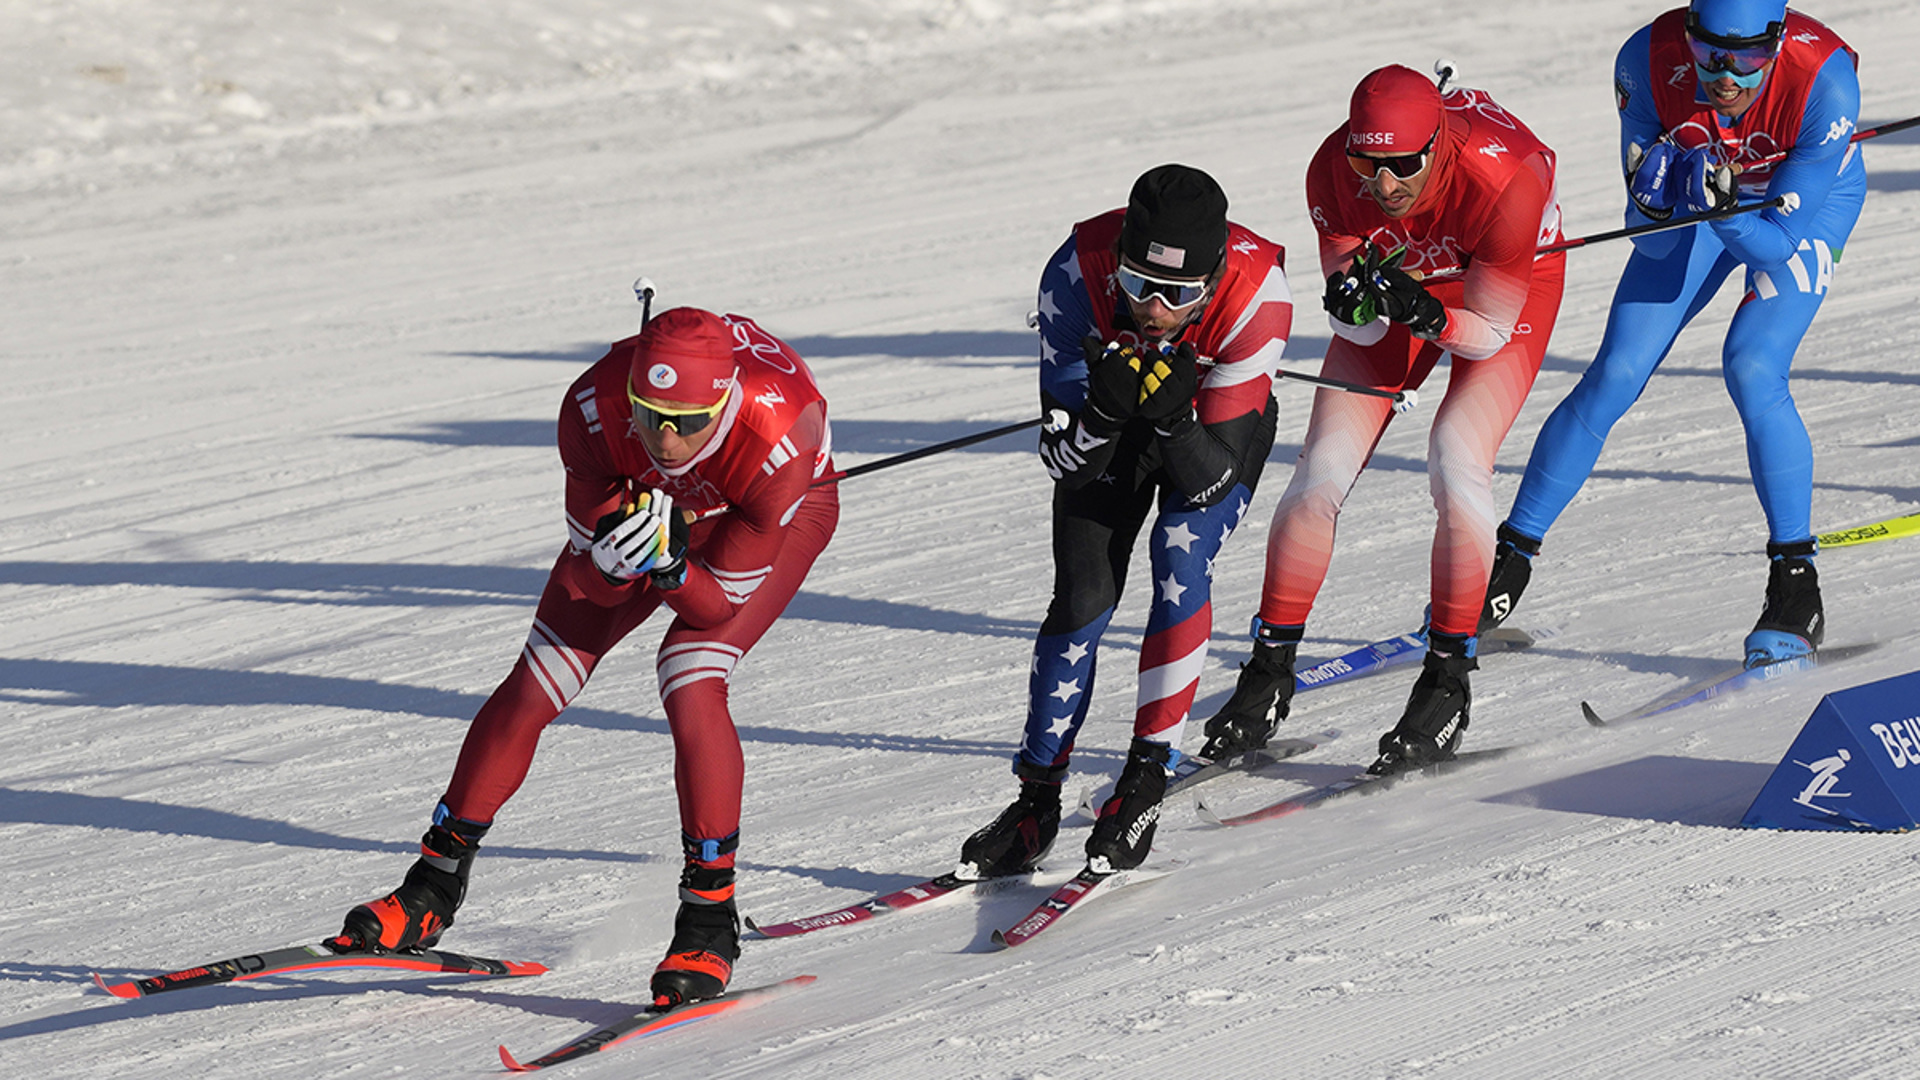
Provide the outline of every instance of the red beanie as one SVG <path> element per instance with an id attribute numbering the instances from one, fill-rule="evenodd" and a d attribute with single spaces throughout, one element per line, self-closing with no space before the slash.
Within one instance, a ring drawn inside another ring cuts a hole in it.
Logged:
<path id="1" fill-rule="evenodd" d="M 1440 128 L 1445 110 L 1433 80 L 1409 67 L 1394 65 L 1374 70 L 1357 85 L 1350 102 L 1347 152 L 1403 155 L 1420 153 Z"/>
<path id="2" fill-rule="evenodd" d="M 731 328 L 717 316 L 704 310 L 683 307 L 669 310 L 651 319 L 642 333 L 632 358 L 630 384 L 633 394 L 656 401 L 709 407 L 721 399 L 735 378 L 734 337 Z"/>

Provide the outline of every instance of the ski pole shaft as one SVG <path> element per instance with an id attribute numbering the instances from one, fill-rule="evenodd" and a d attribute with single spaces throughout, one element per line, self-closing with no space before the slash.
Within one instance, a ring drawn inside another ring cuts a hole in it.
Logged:
<path id="1" fill-rule="evenodd" d="M 1731 217 L 1786 205 L 1789 199 L 1785 195 L 1761 202 L 1736 206 L 1695 216 L 1629 227 L 1567 240 L 1539 247 L 1535 254 L 1542 255 L 1569 250 L 1611 240 L 1635 237 Z"/>
<path id="2" fill-rule="evenodd" d="M 1393 391 L 1282 369 L 1277 372 L 1277 376 L 1355 394 L 1388 398 L 1396 404 L 1396 411 L 1404 412 L 1417 405 L 1417 393 L 1411 390 Z"/>
<path id="3" fill-rule="evenodd" d="M 829 473 L 813 481 L 810 487 L 817 487 L 913 461 L 939 453 L 986 441 L 1039 426 L 1044 418 L 1034 419 L 975 433 L 885 458 Z M 689 524 L 727 512 L 731 506 L 721 504 L 701 512 L 687 511 L 686 517 Z"/>
<path id="4" fill-rule="evenodd" d="M 1849 143 L 1855 143 L 1905 130 L 1920 125 L 1920 115 L 1902 120 L 1879 124 L 1869 128 L 1857 129 L 1849 139 Z M 1771 164 L 1785 159 L 1789 151 L 1780 151 L 1750 162 L 1736 164 L 1736 171 L 1741 172 L 1758 166 Z"/>
<path id="5" fill-rule="evenodd" d="M 936 454 L 986 441 L 1039 426 L 1044 421 L 1037 417 L 1034 419 L 975 433 L 831 473 L 814 482 L 813 487 L 895 466 Z"/>
<path id="6" fill-rule="evenodd" d="M 1762 202 L 1738 206 L 1707 214 L 1626 228 L 1563 241 L 1539 247 L 1535 254 L 1542 255 L 1569 250 L 1611 240 L 1634 237 L 1785 205 L 1786 196 Z M 1920 115 L 1857 130 L 1848 141 L 1856 143 L 1920 126 Z M 1784 160 L 1788 152 L 1782 151 L 1738 166 L 1738 172 Z M 1429 272 L 1424 277 L 1432 277 L 1461 272 L 1461 268 L 1453 267 Z"/>

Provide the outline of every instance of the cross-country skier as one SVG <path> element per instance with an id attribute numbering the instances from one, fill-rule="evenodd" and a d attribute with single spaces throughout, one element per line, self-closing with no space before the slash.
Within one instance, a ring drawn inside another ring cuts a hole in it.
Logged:
<path id="1" fill-rule="evenodd" d="M 1443 95 L 1430 79 L 1407 67 L 1391 66 L 1369 73 L 1352 94 L 1348 121 L 1327 138 L 1308 167 L 1307 196 L 1328 278 L 1324 299 L 1334 334 L 1323 368 L 1324 375 L 1385 390 L 1417 388 L 1444 356 L 1452 361 L 1448 388 L 1432 423 L 1428 467 L 1438 523 L 1432 547 L 1429 651 L 1402 718 L 1380 741 L 1374 772 L 1391 772 L 1452 756 L 1471 717 L 1468 673 L 1476 668 L 1477 626 L 1494 548 L 1495 510 L 1490 486 L 1495 457 L 1538 372 L 1562 296 L 1564 255 L 1535 256 L 1537 245 L 1560 237 L 1554 155 L 1521 122 L 1480 90 L 1456 89 Z M 1318 390 L 1302 452 L 1272 520 L 1262 598 L 1253 627 L 1253 651 L 1226 706 L 1207 725 L 1206 757 L 1263 746 L 1290 708 L 1297 645 L 1329 564 L 1339 509 L 1392 417 L 1389 399 Z M 1465 274 L 1435 282 L 1422 277 L 1461 267 Z"/>
<path id="2" fill-rule="evenodd" d="M 1138 866 L 1150 850 L 1168 770 L 1174 762 L 1211 636 L 1210 564 L 1246 511 L 1274 437 L 1277 412 L 1271 384 L 1293 318 L 1281 248 L 1227 219 L 1227 198 L 1210 175 L 1172 163 L 1148 171 L 1134 184 L 1127 205 L 1078 224 L 1045 266 L 1040 279 L 1042 460 L 1055 482 L 1052 515 L 1054 594 L 1034 646 L 1024 739 L 1013 763 L 1021 788 L 1012 805 L 962 845 L 962 874 L 985 877 L 1030 871 L 1051 845 L 1059 827 L 1061 782 L 1093 692 L 1097 647 L 1119 600 L 1135 538 L 1148 519 L 1153 598 L 1141 653 L 1132 745 L 1113 795 L 1103 804 L 1087 846 L 1090 868 L 1101 873 Z"/>
<path id="3" fill-rule="evenodd" d="M 811 486 L 831 469 L 826 405 L 805 364 L 788 346 L 743 317 L 679 307 L 654 317 L 637 337 L 619 342 L 569 388 L 558 422 L 569 538 L 550 575 L 525 646 L 511 673 L 476 714 L 417 860 L 394 892 L 349 912 L 341 935 L 359 948 L 385 950 L 432 945 L 455 919 L 480 840 L 525 778 L 542 731 L 574 699 L 606 652 L 664 605 L 672 617 L 656 659 L 660 693 L 672 735 L 685 862 L 671 945 L 651 980 L 657 1005 L 715 997 L 724 991 L 739 953 L 734 871 L 742 799 L 743 754 L 728 708 L 728 685 L 735 665 L 781 614 L 833 533 L 839 513 L 835 485 Z"/>
<path id="4" fill-rule="evenodd" d="M 1744 294 L 1722 346 L 1723 377 L 1744 425 L 1750 473 L 1768 524 L 1770 569 L 1763 612 L 1743 645 L 1749 667 L 1812 652 L 1824 635 L 1824 615 L 1813 562 L 1816 546 L 1811 525 L 1812 449 L 1787 383 L 1792 358 L 1828 290 L 1836 262 L 1861 210 L 1866 186 L 1864 164 L 1851 142 L 1860 103 L 1855 54 L 1832 30 L 1774 0 L 1694 0 L 1690 7 L 1669 11 L 1627 39 L 1614 67 L 1630 225 L 1727 209 L 1738 203 L 1789 196 L 1789 205 L 1635 238 L 1597 355 L 1572 393 L 1552 413 L 1538 437 L 1512 510 L 1502 528 L 1483 624 L 1504 620 L 1524 590 L 1541 540 L 1589 476 L 1612 426 L 1635 401 L 1687 322 L 1704 307 L 1734 270 L 1745 265 Z"/>

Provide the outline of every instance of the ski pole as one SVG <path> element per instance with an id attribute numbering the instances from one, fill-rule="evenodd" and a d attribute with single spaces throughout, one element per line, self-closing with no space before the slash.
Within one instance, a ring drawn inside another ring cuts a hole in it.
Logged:
<path id="1" fill-rule="evenodd" d="M 1914 127 L 1920 124 L 1920 115 L 1902 120 L 1880 124 L 1870 128 L 1857 129 L 1849 139 L 1849 143 L 1856 143 Z M 1758 166 L 1771 164 L 1783 160 L 1790 151 L 1780 151 L 1747 163 L 1737 163 L 1734 167 L 1736 172 L 1742 172 Z"/>
<path id="2" fill-rule="evenodd" d="M 651 304 L 656 294 L 656 288 L 649 278 L 642 276 L 635 280 L 633 287 L 637 299 L 642 306 L 641 330 L 644 331 L 650 319 Z"/>
<path id="3" fill-rule="evenodd" d="M 814 482 L 813 487 L 880 470 L 950 450 L 960 448 L 1039 426 L 1044 418 L 1038 418 L 979 432 L 827 474 Z"/>
<path id="4" fill-rule="evenodd" d="M 1737 206 L 1701 215 L 1609 231 L 1542 246 L 1535 251 L 1538 256 L 1568 250 L 1616 239 L 1634 237 L 1776 207 L 1797 208 L 1798 199 L 1791 193 L 1767 201 Z M 1920 115 L 1857 130 L 1848 141 L 1855 143 L 1920 126 Z M 1789 151 L 1781 151 L 1753 161 L 1737 165 L 1735 170 L 1743 172 L 1758 166 L 1772 164 L 1785 159 Z M 1425 273 L 1426 278 L 1462 272 L 1459 266 Z"/>
<path id="5" fill-rule="evenodd" d="M 835 470 L 813 481 L 808 487 L 813 488 L 835 483 L 841 480 L 888 468 L 946 451 L 971 445 L 1039 426 L 1045 419 L 1037 417 L 1031 420 L 974 433 L 846 469 Z M 732 508 L 724 503 L 701 511 L 684 511 L 686 519 L 690 524 L 726 513 Z"/>
<path id="6" fill-rule="evenodd" d="M 1328 388 L 1361 395 L 1388 398 L 1394 402 L 1394 412 L 1403 414 L 1413 409 L 1418 403 L 1417 391 L 1411 390 L 1391 391 L 1293 371 L 1282 369 L 1276 372 L 1277 377 L 1292 379 Z"/>
<path id="7" fill-rule="evenodd" d="M 1799 201 L 1794 193 L 1789 193 L 1758 203 L 1739 205 L 1690 217 L 1629 227 L 1567 240 L 1539 247 L 1535 255 L 1544 255 L 1573 249 L 1615 239 L 1635 237 L 1722 219 L 1772 208 L 1796 209 Z"/>

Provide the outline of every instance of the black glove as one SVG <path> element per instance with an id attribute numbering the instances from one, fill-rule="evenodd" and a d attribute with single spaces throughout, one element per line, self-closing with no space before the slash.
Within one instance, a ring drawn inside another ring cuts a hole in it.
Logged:
<path id="1" fill-rule="evenodd" d="M 1381 315 L 1395 322 L 1407 325 L 1415 336 L 1427 340 L 1437 339 L 1447 326 L 1447 319 L 1444 306 L 1426 291 L 1422 283 L 1398 267 L 1404 248 L 1395 252 L 1375 268 L 1372 275 L 1372 290 Z"/>
<path id="2" fill-rule="evenodd" d="M 1371 286 L 1371 281 L 1379 263 L 1379 250 L 1369 241 L 1363 241 L 1362 247 L 1346 270 L 1329 275 L 1323 305 L 1332 317 L 1350 326 L 1359 327 L 1372 322 L 1378 315 L 1376 299 Z"/>
<path id="3" fill-rule="evenodd" d="M 1117 433 L 1137 412 L 1142 393 L 1141 358 L 1136 347 L 1101 342 L 1100 337 L 1089 335 L 1082 344 L 1088 372 L 1087 406 L 1082 417 L 1082 424 L 1090 434 L 1106 438 Z"/>
<path id="4" fill-rule="evenodd" d="M 1190 343 L 1182 343 L 1176 348 L 1148 355 L 1151 360 L 1142 377 L 1143 396 L 1137 414 L 1153 423 L 1156 428 L 1170 430 L 1182 421 L 1193 417 L 1193 403 L 1199 387 L 1196 352 Z"/>

